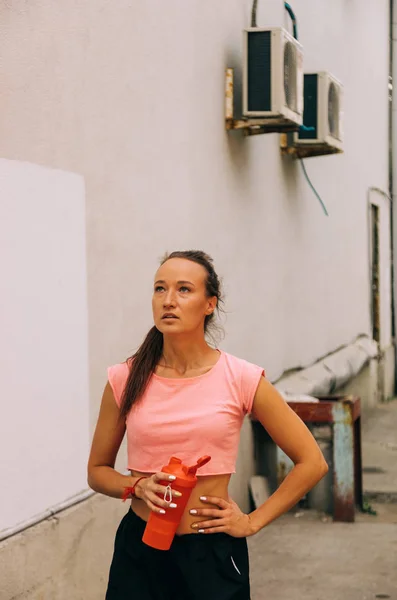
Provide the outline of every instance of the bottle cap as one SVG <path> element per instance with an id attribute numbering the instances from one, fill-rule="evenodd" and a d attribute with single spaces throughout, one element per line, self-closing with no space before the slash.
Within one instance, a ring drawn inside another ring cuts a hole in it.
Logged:
<path id="1" fill-rule="evenodd" d="M 211 460 L 211 457 L 206 455 L 198 459 L 196 464 L 190 467 L 188 467 L 186 473 L 189 475 L 195 475 L 198 469 L 205 465 L 206 464 Z"/>
<path id="2" fill-rule="evenodd" d="M 179 478 L 184 479 L 195 480 L 197 470 L 206 464 L 211 460 L 211 456 L 204 456 L 198 459 L 195 465 L 189 466 L 183 464 L 181 459 L 174 456 L 169 459 L 169 464 L 163 468 L 163 471 L 173 474 Z"/>

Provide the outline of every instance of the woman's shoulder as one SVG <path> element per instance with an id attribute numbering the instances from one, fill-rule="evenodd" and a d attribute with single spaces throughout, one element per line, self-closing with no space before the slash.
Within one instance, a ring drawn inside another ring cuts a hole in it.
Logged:
<path id="1" fill-rule="evenodd" d="M 108 367 L 107 369 L 108 375 L 112 378 L 119 378 L 128 377 L 128 376 L 130 369 L 130 363 L 128 360 L 121 363 L 117 363 Z"/>
<path id="2" fill-rule="evenodd" d="M 224 360 L 229 366 L 233 368 L 237 368 L 241 370 L 244 370 L 251 367 L 262 368 L 255 363 L 249 361 L 245 359 L 226 352 L 222 350 L 221 351 L 224 356 Z"/>
<path id="3" fill-rule="evenodd" d="M 128 378 L 130 371 L 130 362 L 128 360 L 122 363 L 118 363 L 108 367 L 107 370 L 108 380 L 113 392 L 116 402 L 120 406 L 122 394 Z"/>
<path id="4" fill-rule="evenodd" d="M 226 366 L 226 377 L 235 384 L 239 393 L 240 400 L 245 413 L 251 413 L 254 397 L 261 378 L 266 375 L 263 367 L 243 359 L 227 353 L 223 353 Z"/>
<path id="5" fill-rule="evenodd" d="M 114 390 L 115 388 L 119 389 L 124 386 L 128 378 L 130 371 L 131 364 L 130 360 L 128 360 L 123 362 L 112 365 L 107 368 L 107 373 L 109 382 Z"/>

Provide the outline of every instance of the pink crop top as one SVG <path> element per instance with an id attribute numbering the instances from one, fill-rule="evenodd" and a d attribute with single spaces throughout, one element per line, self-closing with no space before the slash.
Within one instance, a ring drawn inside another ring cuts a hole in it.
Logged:
<path id="1" fill-rule="evenodd" d="M 126 421 L 128 464 L 128 469 L 152 473 L 160 471 L 168 462 L 171 456 L 177 456 L 186 464 L 194 464 L 201 455 L 210 455 L 213 459 L 200 469 L 199 475 L 212 475 L 234 473 L 242 423 L 245 415 L 251 412 L 254 396 L 261 377 L 264 373 L 262 368 L 226 353 L 221 352 L 217 363 L 205 374 L 190 378 L 166 378 L 153 374 L 143 396 L 131 410 Z M 129 374 L 127 362 L 108 367 L 108 379 L 113 391 L 116 403 L 120 406 L 122 394 Z"/>

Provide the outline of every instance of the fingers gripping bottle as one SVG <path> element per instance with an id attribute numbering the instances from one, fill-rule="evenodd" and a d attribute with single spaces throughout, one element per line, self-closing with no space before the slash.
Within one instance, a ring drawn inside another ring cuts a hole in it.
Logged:
<path id="1" fill-rule="evenodd" d="M 211 460 L 211 456 L 204 456 L 199 459 L 195 465 L 189 467 L 183 464 L 179 458 L 172 457 L 167 465 L 162 468 L 162 472 L 168 473 L 176 476 L 176 480 L 169 483 L 164 499 L 170 502 L 172 501 L 172 489 L 180 492 L 183 495 L 177 498 L 177 508 L 173 509 L 168 509 L 164 515 L 153 512 L 150 515 L 142 539 L 144 543 L 154 548 L 161 550 L 167 550 L 170 548 L 178 526 L 183 514 L 191 493 L 197 482 L 196 471 Z"/>

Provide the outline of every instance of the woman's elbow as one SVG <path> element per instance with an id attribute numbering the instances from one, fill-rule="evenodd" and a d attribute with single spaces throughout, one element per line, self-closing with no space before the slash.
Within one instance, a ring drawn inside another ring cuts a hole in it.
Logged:
<path id="1" fill-rule="evenodd" d="M 317 454 L 312 454 L 311 456 L 307 456 L 302 462 L 305 466 L 306 476 L 308 480 L 308 485 L 314 487 L 327 473 L 329 469 L 328 465 L 321 452 Z"/>
<path id="2" fill-rule="evenodd" d="M 314 464 L 313 466 L 313 470 L 315 474 L 317 481 L 319 481 L 328 473 L 329 469 L 329 467 L 325 459 L 322 454 L 321 454 L 318 459 Z"/>
<path id="3" fill-rule="evenodd" d="M 96 480 L 95 475 L 95 468 L 90 465 L 88 465 L 87 470 L 87 483 L 89 487 L 90 488 L 94 491 L 97 492 Z"/>
<path id="4" fill-rule="evenodd" d="M 90 473 L 87 473 L 87 481 L 88 487 L 92 489 L 94 491 L 96 491 L 95 488 L 94 484 L 90 475 Z"/>

